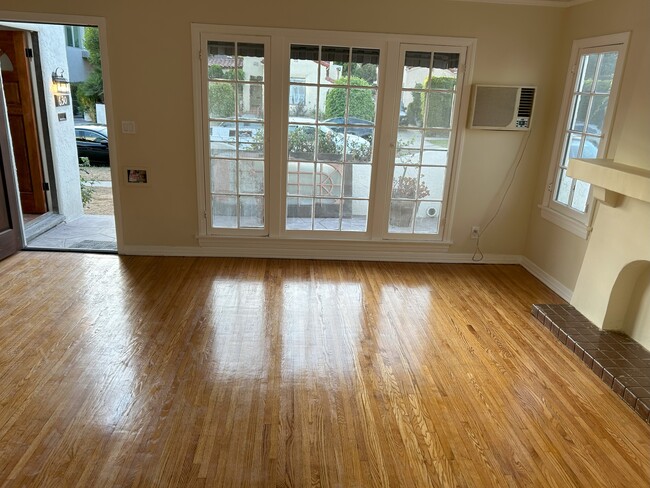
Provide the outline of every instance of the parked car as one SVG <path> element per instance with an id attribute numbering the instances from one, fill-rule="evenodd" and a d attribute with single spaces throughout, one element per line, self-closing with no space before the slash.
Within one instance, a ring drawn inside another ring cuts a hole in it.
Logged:
<path id="1" fill-rule="evenodd" d="M 579 154 L 580 144 L 580 140 L 575 138 L 571 140 L 569 155 L 570 157 L 579 158 L 598 158 L 598 146 L 588 139 L 585 140 L 583 146 L 581 154 Z"/>
<path id="2" fill-rule="evenodd" d="M 354 162 L 370 162 L 372 148 L 369 142 L 363 138 L 351 133 L 344 135 L 327 126 L 318 125 L 318 160 L 342 160 L 345 147 L 347 153 L 346 160 Z M 289 134 L 288 141 L 288 149 L 291 157 L 300 159 L 307 157 L 310 161 L 315 149 L 316 135 L 316 125 L 290 124 L 288 130 Z"/>
<path id="3" fill-rule="evenodd" d="M 362 138 L 370 142 L 372 139 L 374 132 L 374 123 L 367 120 L 354 117 L 348 117 L 347 122 L 345 118 L 341 117 L 326 119 L 323 123 L 328 124 L 339 124 L 341 125 L 348 124 L 347 130 L 347 134 L 352 134 Z M 343 134 L 344 132 L 344 127 L 340 126 L 332 126 L 330 130 Z"/>
<path id="4" fill-rule="evenodd" d="M 234 119 L 217 122 L 212 122 L 210 126 L 210 138 L 214 141 L 218 140 L 224 142 L 236 143 L 237 125 L 239 129 L 239 143 L 248 142 L 253 143 L 260 134 L 259 133 L 263 128 L 263 121 L 259 118 L 247 115 L 241 115 L 236 123 Z"/>
<path id="5" fill-rule="evenodd" d="M 107 127 L 102 125 L 81 125 L 75 127 L 75 132 L 78 158 L 87 157 L 91 164 L 102 165 L 109 165 L 110 161 L 109 156 Z"/>

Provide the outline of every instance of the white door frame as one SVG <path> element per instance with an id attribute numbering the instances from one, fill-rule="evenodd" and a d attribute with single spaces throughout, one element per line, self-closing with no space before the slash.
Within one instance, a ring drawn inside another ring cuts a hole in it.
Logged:
<path id="1" fill-rule="evenodd" d="M 76 15 L 4 11 L 0 10 L 0 20 L 15 22 L 38 23 L 45 24 L 90 25 L 97 26 L 99 30 L 99 35 L 103 82 L 107 121 L 107 126 L 109 134 L 117 134 L 113 113 L 113 105 L 112 90 L 110 82 L 110 73 L 107 36 L 107 26 L 105 17 L 84 16 Z M 109 137 L 109 151 L 111 159 L 111 174 L 116 233 L 117 246 L 118 254 L 123 247 L 123 228 L 120 196 L 119 179 L 116 137 Z"/>

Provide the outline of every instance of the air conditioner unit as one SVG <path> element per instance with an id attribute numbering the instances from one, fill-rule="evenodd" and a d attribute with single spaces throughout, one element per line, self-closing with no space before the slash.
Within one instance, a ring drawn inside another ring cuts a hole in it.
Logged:
<path id="1" fill-rule="evenodd" d="M 525 131 L 529 130 L 531 121 L 535 97 L 536 87 L 528 86 L 474 85 L 472 92 L 472 104 L 468 127 L 472 129 L 505 130 Z"/>

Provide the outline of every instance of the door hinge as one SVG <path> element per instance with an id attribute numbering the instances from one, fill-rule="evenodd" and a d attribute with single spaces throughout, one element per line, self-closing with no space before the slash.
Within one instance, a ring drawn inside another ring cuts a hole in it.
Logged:
<path id="1" fill-rule="evenodd" d="M 33 58 L 33 52 L 32 48 L 26 48 L 25 50 L 25 54 L 27 58 Z"/>
<path id="2" fill-rule="evenodd" d="M 46 191 L 50 191 L 49 183 L 47 182 L 43 182 L 43 190 Z"/>

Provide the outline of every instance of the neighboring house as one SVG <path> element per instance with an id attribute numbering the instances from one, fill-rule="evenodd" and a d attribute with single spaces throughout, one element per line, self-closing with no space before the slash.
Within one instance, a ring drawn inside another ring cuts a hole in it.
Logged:
<path id="1" fill-rule="evenodd" d="M 322 85 L 334 84 L 341 76 L 343 67 L 340 65 L 326 61 L 299 60 L 293 59 L 290 62 L 290 74 L 289 111 L 291 116 L 303 116 L 312 117 L 315 115 L 317 99 L 320 112 L 324 112 L 325 108 L 325 93 L 321 92 L 320 98 L 317 98 L 317 86 L 308 86 L 305 84 L 314 84 L 318 83 Z M 320 70 L 317 69 L 320 63 Z"/>
<path id="2" fill-rule="evenodd" d="M 88 60 L 89 56 L 89 52 L 84 48 L 84 35 L 85 27 L 81 26 L 65 26 L 66 54 L 69 72 L 69 82 L 74 83 L 85 81 L 91 72 L 92 68 Z"/>

